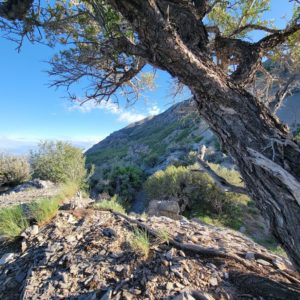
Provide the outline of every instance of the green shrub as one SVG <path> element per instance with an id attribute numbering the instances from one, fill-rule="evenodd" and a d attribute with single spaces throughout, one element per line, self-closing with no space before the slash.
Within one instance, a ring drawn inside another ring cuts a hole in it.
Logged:
<path id="1" fill-rule="evenodd" d="M 121 198 L 124 205 L 129 205 L 134 198 L 137 191 L 141 188 L 143 181 L 143 172 L 138 168 L 134 166 L 127 166 L 123 167 L 117 166 L 108 171 L 104 175 L 105 181 L 98 183 L 96 188 L 99 193 L 107 193 L 112 196 L 116 194 Z"/>
<path id="2" fill-rule="evenodd" d="M 85 161 L 84 155 L 80 149 L 75 147 L 68 143 L 60 141 L 56 142 L 48 141 L 40 143 L 39 148 L 37 151 L 31 153 L 31 164 L 33 171 L 33 177 L 45 180 L 49 180 L 53 182 L 58 183 L 74 182 L 79 184 L 83 184 L 86 176 Z"/>
<path id="3" fill-rule="evenodd" d="M 74 196 L 76 192 L 80 190 L 80 186 L 78 183 L 74 182 L 66 182 L 68 183 L 61 184 L 59 193 L 56 196 L 52 197 L 56 199 L 60 202 L 58 203 L 62 203 L 65 199 L 68 199 Z"/>
<path id="4" fill-rule="evenodd" d="M 287 257 L 287 255 L 283 248 L 281 247 L 275 239 L 274 237 L 270 236 L 264 239 L 258 239 L 255 237 L 253 238 L 255 242 L 263 246 L 270 251 L 277 255 L 284 256 L 282 257 Z"/>
<path id="5" fill-rule="evenodd" d="M 115 195 L 109 200 L 104 199 L 94 205 L 94 208 L 97 209 L 111 210 L 117 212 L 125 214 L 126 213 L 124 208 L 120 202 L 118 201 L 118 197 Z"/>
<path id="6" fill-rule="evenodd" d="M 17 205 L 9 208 L 4 208 L 0 209 L 0 235 L 2 235 L 6 237 L 11 238 L 19 236 L 28 226 L 29 228 L 29 224 L 21 206 Z"/>
<path id="7" fill-rule="evenodd" d="M 146 156 L 143 161 L 145 164 L 147 166 L 152 168 L 153 167 L 157 164 L 159 160 L 159 156 L 156 154 L 151 154 L 147 156 Z"/>
<path id="8" fill-rule="evenodd" d="M 248 196 L 230 193 L 225 193 L 218 188 L 213 182 L 208 175 L 199 172 L 191 171 L 191 169 L 195 169 L 197 167 L 169 166 L 166 170 L 156 172 L 146 180 L 144 187 L 149 200 L 156 199 L 166 199 L 174 197 L 178 199 L 179 201 L 188 199 L 190 204 L 190 205 L 184 213 L 187 216 L 198 217 L 205 221 L 209 221 L 215 225 L 220 224 L 236 229 L 238 229 L 242 224 L 242 215 L 243 217 L 241 206 L 248 202 L 249 200 Z M 232 173 L 228 171 L 234 178 L 239 174 Z M 221 171 L 225 174 L 226 170 Z"/>
<path id="9" fill-rule="evenodd" d="M 166 170 L 162 170 L 158 171 L 149 177 L 144 184 L 144 188 L 149 199 L 167 199 L 171 197 L 181 198 L 187 196 L 191 201 L 195 200 L 196 201 L 199 195 L 203 194 L 206 190 L 208 185 L 211 184 L 211 181 L 207 175 L 196 172 L 191 171 L 188 167 L 178 166 L 179 167 L 172 166 L 168 166 Z"/>
<path id="10" fill-rule="evenodd" d="M 298 127 L 294 132 L 294 140 L 298 142 L 300 142 L 300 127 Z"/>
<path id="11" fill-rule="evenodd" d="M 9 155 L 4 154 L 0 154 L 0 186 L 3 185 L 14 186 L 26 181 L 30 179 L 30 166 L 26 158 L 24 157 Z"/>

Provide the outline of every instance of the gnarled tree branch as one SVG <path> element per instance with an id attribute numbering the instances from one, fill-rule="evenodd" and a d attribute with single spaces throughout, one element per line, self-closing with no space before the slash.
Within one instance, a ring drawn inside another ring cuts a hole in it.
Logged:
<path id="1" fill-rule="evenodd" d="M 217 54 L 225 63 L 229 63 L 237 65 L 236 70 L 231 74 L 231 78 L 237 83 L 243 86 L 245 86 L 253 81 L 255 73 L 257 72 L 263 56 L 270 50 L 286 41 L 293 34 L 300 30 L 299 17 L 297 17 L 290 26 L 283 30 L 277 30 L 258 25 L 246 25 L 237 29 L 229 36 L 233 36 L 249 28 L 263 30 L 272 33 L 255 43 L 252 43 L 228 37 L 223 37 L 217 32 L 215 27 L 210 27 L 216 34 L 214 46 Z"/>
<path id="2" fill-rule="evenodd" d="M 281 300 L 290 299 L 300 299 L 300 287 L 294 284 L 280 283 L 266 278 L 253 273 L 243 273 L 239 271 L 229 271 L 229 277 L 230 281 L 234 283 L 239 289 L 245 292 L 252 292 L 250 293 L 256 295 L 259 297 L 263 297 L 267 299 L 283 299 Z"/>
<path id="3" fill-rule="evenodd" d="M 279 30 L 267 27 L 262 25 L 254 24 L 247 24 L 245 25 L 240 27 L 234 30 L 229 36 L 230 37 L 232 37 L 236 35 L 241 33 L 246 30 L 251 29 L 263 31 L 270 33 L 278 33 L 279 31 Z"/>
<path id="4" fill-rule="evenodd" d="M 300 18 L 300 16 L 298 16 L 290 26 L 283 30 L 280 30 L 263 38 L 256 43 L 256 44 L 262 52 L 263 53 L 272 49 L 278 45 L 284 43 L 289 37 L 295 33 L 300 30 L 300 23 L 298 23 Z"/>

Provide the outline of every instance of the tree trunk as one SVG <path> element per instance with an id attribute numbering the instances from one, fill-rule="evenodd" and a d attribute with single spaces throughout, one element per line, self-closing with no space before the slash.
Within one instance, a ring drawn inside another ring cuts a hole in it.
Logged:
<path id="1" fill-rule="evenodd" d="M 273 235 L 283 246 L 296 268 L 300 271 L 300 193 L 299 170 L 300 155 L 299 146 L 289 138 L 285 128 L 280 125 L 273 116 L 269 115 L 267 111 L 258 104 L 252 96 L 241 93 L 238 105 L 227 105 L 226 99 L 235 99 L 236 90 L 218 96 L 218 103 L 213 100 L 203 100 L 201 93 L 195 95 L 199 111 L 220 139 L 225 148 L 238 166 L 250 195 L 268 222 Z"/>
<path id="2" fill-rule="evenodd" d="M 111 4 L 133 25 L 139 36 L 141 46 L 146 53 L 145 57 L 148 62 L 156 67 L 168 71 L 172 76 L 176 77 L 192 91 L 200 114 L 207 122 L 220 139 L 224 146 L 239 168 L 250 195 L 268 222 L 275 237 L 283 246 L 297 270 L 300 272 L 300 150 L 299 145 L 292 141 L 287 127 L 281 124 L 277 118 L 252 95 L 232 81 L 213 61 L 207 51 L 205 42 L 205 29 L 201 30 L 201 21 L 197 21 L 197 30 L 184 21 L 186 18 L 173 18 L 170 22 L 168 14 L 179 15 L 184 11 L 179 7 L 171 6 L 171 2 L 150 0 L 146 1 L 110 0 Z"/>
<path id="3" fill-rule="evenodd" d="M 274 236 L 280 243 L 286 251 L 297 270 L 300 271 L 300 148 L 291 138 L 287 127 L 281 124 L 278 119 L 251 94 L 235 85 L 205 56 L 199 57 L 187 51 L 184 45 L 177 45 L 174 39 L 174 44 L 166 47 L 163 52 L 159 52 L 161 57 L 159 64 L 179 79 L 190 88 L 195 98 L 199 112 L 219 138 L 227 151 L 234 160 L 240 171 L 250 195 L 267 221 Z"/>

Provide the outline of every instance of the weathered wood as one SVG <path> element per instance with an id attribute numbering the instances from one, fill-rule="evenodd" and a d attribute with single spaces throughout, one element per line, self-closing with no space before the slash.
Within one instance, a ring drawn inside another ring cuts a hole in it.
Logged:
<path id="1" fill-rule="evenodd" d="M 120 12 L 132 25 L 138 34 L 141 44 L 146 49 L 148 62 L 156 67 L 167 71 L 185 85 L 189 87 L 194 96 L 200 115 L 207 121 L 211 128 L 218 136 L 224 147 L 237 164 L 250 195 L 269 224 L 275 238 L 280 242 L 298 271 L 300 271 L 300 147 L 291 140 L 288 128 L 281 124 L 277 118 L 254 96 L 238 85 L 214 63 L 202 41 L 196 50 L 192 42 L 182 38 L 181 33 L 169 22 L 167 13 L 162 9 L 164 0 L 149 1 L 109 0 L 113 7 Z M 300 25 L 296 23 L 286 30 L 274 33 L 258 42 L 256 46 L 260 48 L 262 52 L 286 40 L 289 35 L 299 30 Z M 182 28 L 186 25 L 182 23 Z"/>
<path id="2" fill-rule="evenodd" d="M 267 299 L 281 299 L 279 300 L 293 299 L 295 300 L 300 299 L 300 286 L 298 285 L 283 283 L 276 282 L 272 280 L 258 275 L 253 273 L 244 273 L 237 271 L 229 271 L 229 277 L 230 281 L 242 291 L 246 293 L 250 293 L 258 297 L 263 297 Z"/>
<path id="3" fill-rule="evenodd" d="M 254 273 L 245 273 L 235 270 L 231 266 L 229 269 L 229 278 L 237 288 L 244 292 L 249 292 L 260 297 L 267 297 L 267 299 L 300 299 L 300 288 L 299 281 L 295 278 L 294 284 L 283 283 L 279 283 L 256 274 L 257 270 L 257 267 L 246 260 L 233 253 L 226 253 L 216 249 L 208 248 L 193 244 L 183 243 L 177 241 L 170 236 L 167 243 L 172 246 L 188 254 L 195 255 L 195 254 L 205 258 L 214 258 L 232 261 L 242 266 L 247 268 L 248 271 L 252 271 Z M 159 233 L 146 224 L 136 219 L 131 218 L 124 214 L 108 210 L 112 213 L 126 220 L 130 226 L 135 226 L 146 231 L 150 235 L 156 238 L 159 238 Z M 292 278 L 284 272 L 280 274 L 289 280 Z M 261 256 L 264 258 L 271 259 L 266 255 Z M 260 253 L 256 253 L 254 254 L 260 257 Z"/>
<path id="4" fill-rule="evenodd" d="M 212 170 L 206 161 L 199 155 L 197 157 L 197 162 L 201 165 L 201 169 L 198 170 L 192 169 L 192 171 L 196 171 L 201 172 L 202 170 L 206 173 L 213 179 L 215 183 L 222 191 L 227 192 L 237 193 L 244 194 L 248 194 L 248 192 L 245 188 L 231 184 L 225 179 Z"/>

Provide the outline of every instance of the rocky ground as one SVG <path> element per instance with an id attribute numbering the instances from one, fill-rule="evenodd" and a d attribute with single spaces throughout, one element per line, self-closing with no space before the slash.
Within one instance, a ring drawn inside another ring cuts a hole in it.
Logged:
<path id="1" fill-rule="evenodd" d="M 203 299 L 300 299 L 300 277 L 295 273 L 287 260 L 270 253 L 241 234 L 227 229 L 222 229 L 183 219 L 175 221 L 165 217 L 152 217 L 144 220 L 138 216 L 128 216 L 107 211 L 101 211 L 90 208 L 61 210 L 52 222 L 39 230 L 35 226 L 19 243 L 21 252 L 6 254 L 0 261 L 0 299 L 6 300 L 21 299 L 138 299 L 165 299 L 184 300 Z M 146 230 L 150 237 L 150 254 L 146 259 L 131 248 L 129 241 L 136 227 Z M 168 242 L 161 240 L 161 232 L 168 232 Z"/>
<path id="2" fill-rule="evenodd" d="M 18 188 L 13 189 L 2 194 L 0 194 L 0 208 L 7 207 L 14 205 L 27 203 L 35 200 L 42 197 L 50 197 L 58 193 L 59 187 L 51 182 L 47 181 L 38 180 L 34 180 L 20 185 L 16 187 Z"/>

